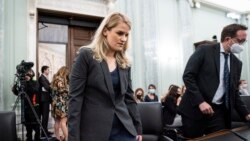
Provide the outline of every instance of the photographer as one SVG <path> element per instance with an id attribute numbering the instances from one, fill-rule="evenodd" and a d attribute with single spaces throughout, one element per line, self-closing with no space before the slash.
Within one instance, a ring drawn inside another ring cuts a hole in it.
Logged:
<path id="1" fill-rule="evenodd" d="M 35 132 L 35 136 L 34 140 L 36 141 L 40 141 L 40 134 L 39 125 L 33 112 L 32 111 L 31 106 L 33 106 L 38 116 L 40 114 L 39 109 L 39 83 L 34 80 L 33 81 L 34 73 L 32 69 L 29 69 L 25 75 L 24 78 L 24 82 L 25 83 L 21 84 L 25 86 L 19 86 L 21 85 L 17 83 L 13 86 L 12 90 L 14 94 L 18 96 L 21 90 L 21 87 L 23 87 L 25 92 L 26 92 L 28 97 L 30 100 L 32 104 L 33 105 L 29 105 L 28 101 L 25 97 L 25 95 L 21 95 L 21 97 L 24 101 L 24 114 L 25 122 L 23 123 L 26 127 L 27 132 L 26 137 L 27 137 L 27 141 L 33 141 L 32 137 L 32 133 L 33 129 Z"/>

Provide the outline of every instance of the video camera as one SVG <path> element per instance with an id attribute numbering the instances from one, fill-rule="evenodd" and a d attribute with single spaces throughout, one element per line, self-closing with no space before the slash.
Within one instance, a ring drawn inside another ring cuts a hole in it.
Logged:
<path id="1" fill-rule="evenodd" d="M 34 75 L 34 71 L 30 68 L 32 68 L 34 64 L 33 62 L 26 62 L 23 60 L 22 59 L 21 63 L 16 66 L 16 72 L 15 76 L 14 84 L 12 88 L 13 93 L 18 96 L 13 107 L 12 111 L 15 111 L 20 99 L 21 101 L 21 121 L 22 125 L 29 123 L 31 123 L 35 125 L 33 121 L 33 117 L 31 118 L 25 119 L 26 116 L 25 115 L 29 116 L 30 112 L 32 112 L 35 117 L 36 120 L 39 125 L 38 132 L 40 132 L 40 128 L 41 128 L 43 133 L 45 136 L 47 141 L 49 141 L 48 135 L 46 133 L 37 114 L 35 108 L 34 110 L 34 106 L 36 106 L 39 104 L 34 105 L 33 102 L 32 104 L 33 100 L 36 100 L 37 93 L 32 93 L 31 95 L 30 91 L 28 96 L 27 92 L 30 90 L 35 91 L 32 87 L 33 87 L 33 84 L 35 84 L 35 80 L 31 83 L 28 84 L 32 84 L 31 85 L 27 85 L 28 83 L 25 83 L 30 80 L 31 80 Z M 22 129 L 22 140 L 24 140 L 24 133 Z M 25 76 L 30 76 L 30 78 L 31 79 L 27 80 Z M 25 108 L 28 106 L 29 106 L 29 108 Z M 32 96 L 32 99 L 31 98 L 30 96 Z M 32 75 L 31 73 L 32 70 Z M 24 111 L 27 110 L 26 112 Z M 37 130 L 36 133 L 37 135 Z M 32 118 L 32 122 L 31 120 Z"/>
<path id="2" fill-rule="evenodd" d="M 14 81 L 14 87 L 12 89 L 13 93 L 17 95 L 21 90 L 23 92 L 24 91 L 26 86 L 25 85 L 26 80 L 25 79 L 26 74 L 30 71 L 34 64 L 33 62 L 26 62 L 23 60 L 22 59 L 21 63 L 16 66 L 16 71 L 17 71 L 15 75 L 16 75 L 16 77 Z M 16 94 L 15 92 L 16 90 Z"/>
<path id="3" fill-rule="evenodd" d="M 34 63 L 32 62 L 25 62 L 23 59 L 22 62 L 16 66 L 16 68 L 18 76 L 24 77 L 25 75 L 25 73 L 26 75 L 28 71 L 31 70 L 32 66 L 33 68 Z"/>

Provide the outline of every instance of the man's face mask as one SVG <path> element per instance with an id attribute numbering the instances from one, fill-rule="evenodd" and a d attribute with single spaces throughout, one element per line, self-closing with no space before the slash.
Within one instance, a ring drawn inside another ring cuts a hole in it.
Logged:
<path id="1" fill-rule="evenodd" d="M 246 39 L 240 39 L 236 37 L 234 38 L 230 38 L 233 40 L 230 40 L 234 43 L 230 46 L 230 52 L 233 53 L 237 53 L 238 54 L 243 51 L 243 47 L 244 49 L 243 45 L 246 41 Z"/>
<path id="2" fill-rule="evenodd" d="M 243 46 L 238 43 L 234 43 L 230 48 L 230 52 L 233 53 L 237 53 L 238 54 L 243 51 Z"/>

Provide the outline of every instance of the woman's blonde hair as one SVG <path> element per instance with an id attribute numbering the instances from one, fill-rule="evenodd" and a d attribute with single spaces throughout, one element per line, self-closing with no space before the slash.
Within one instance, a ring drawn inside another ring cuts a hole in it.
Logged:
<path id="1" fill-rule="evenodd" d="M 101 24 L 97 30 L 95 34 L 94 38 L 92 42 L 89 46 L 92 48 L 93 52 L 93 57 L 98 61 L 106 60 L 106 54 L 109 49 L 108 43 L 105 36 L 104 37 L 103 32 L 105 28 L 109 30 L 110 30 L 118 25 L 119 22 L 123 22 L 127 24 L 131 30 L 131 23 L 127 16 L 117 12 L 114 12 L 105 17 Z M 115 57 L 120 68 L 126 68 L 130 66 L 129 60 L 128 59 L 125 53 L 128 48 L 129 42 L 129 37 L 128 35 L 128 39 L 124 46 L 123 50 L 121 52 L 117 52 L 115 53 Z"/>
<path id="2" fill-rule="evenodd" d="M 60 68 L 56 74 L 54 74 L 51 84 L 52 89 L 53 88 L 57 88 L 58 87 L 57 84 L 59 77 L 61 81 L 62 79 L 65 86 L 68 84 L 69 77 L 68 79 L 69 75 L 69 71 L 67 67 L 65 66 L 64 66 Z"/>

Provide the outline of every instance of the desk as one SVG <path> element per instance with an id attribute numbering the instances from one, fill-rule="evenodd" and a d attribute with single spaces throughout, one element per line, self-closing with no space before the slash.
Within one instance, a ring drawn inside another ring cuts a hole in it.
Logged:
<path id="1" fill-rule="evenodd" d="M 242 139 L 237 136 L 229 130 L 223 130 L 213 133 L 207 135 L 202 137 L 189 140 L 187 141 L 242 141 Z M 231 130 L 239 134 L 250 141 L 250 128 L 246 126 L 242 127 L 241 127 L 233 129 Z"/>

